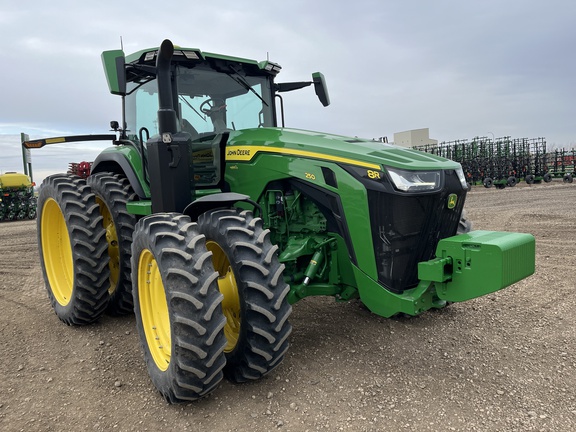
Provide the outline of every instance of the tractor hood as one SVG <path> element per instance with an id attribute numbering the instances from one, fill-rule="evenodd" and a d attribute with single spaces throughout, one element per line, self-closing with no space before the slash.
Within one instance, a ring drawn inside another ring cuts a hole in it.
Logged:
<path id="1" fill-rule="evenodd" d="M 382 166 L 386 166 L 410 170 L 425 170 L 456 169 L 460 167 L 458 163 L 430 154 L 393 145 L 360 138 L 335 135 L 303 130 L 280 128 L 259 128 L 230 132 L 226 150 L 226 158 L 227 162 L 238 161 L 251 161 L 260 153 L 271 153 L 323 160 L 360 166 L 372 169 L 380 170 Z"/>

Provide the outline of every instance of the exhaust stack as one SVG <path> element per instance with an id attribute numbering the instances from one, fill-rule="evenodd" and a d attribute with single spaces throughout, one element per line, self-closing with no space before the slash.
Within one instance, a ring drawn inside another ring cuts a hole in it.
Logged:
<path id="1" fill-rule="evenodd" d="M 158 117 L 158 126 L 160 134 L 168 133 L 175 134 L 178 130 L 177 123 L 178 121 L 172 96 L 173 90 L 171 73 L 170 69 L 172 57 L 174 52 L 174 47 L 171 41 L 167 39 L 162 42 L 158 51 L 156 60 L 157 78 L 159 104 Z"/>
<path id="2" fill-rule="evenodd" d="M 172 58 L 174 51 L 174 46 L 170 40 L 164 40 L 158 50 L 156 62 L 156 76 L 158 91 L 159 108 L 157 116 L 159 134 L 150 138 L 147 143 L 148 163 L 152 208 L 152 212 L 177 212 L 182 213 L 191 200 L 194 192 L 194 188 L 191 182 L 192 174 L 192 168 L 190 160 L 190 145 L 191 139 L 188 133 L 179 131 L 178 118 L 174 103 L 174 97 L 176 93 L 176 84 L 172 75 Z"/>

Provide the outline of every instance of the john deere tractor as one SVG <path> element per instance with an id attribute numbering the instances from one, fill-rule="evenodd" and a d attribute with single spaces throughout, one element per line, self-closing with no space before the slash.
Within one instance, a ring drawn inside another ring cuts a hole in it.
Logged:
<path id="1" fill-rule="evenodd" d="M 236 383 L 258 379 L 280 365 L 289 345 L 291 305 L 309 296 L 332 296 L 339 301 L 358 299 L 372 312 L 385 318 L 401 313 L 412 315 L 494 292 L 529 276 L 534 270 L 535 242 L 530 234 L 476 231 L 455 235 L 468 224 L 461 218 L 468 185 L 458 162 L 376 141 L 284 128 L 282 94 L 311 85 L 324 106 L 330 104 L 323 74 L 313 73 L 311 81 L 276 83 L 280 65 L 177 47 L 166 39 L 160 46 L 127 56 L 119 49 L 101 54 L 110 91 L 122 99 L 123 122 L 111 122 L 114 134 L 91 137 L 113 141 L 97 158 L 87 179 L 68 174 L 49 176 L 39 191 L 38 234 L 41 262 L 48 293 L 57 316 L 68 325 L 89 324 L 107 311 L 113 314 L 134 313 L 148 371 L 155 386 L 169 402 L 194 400 L 211 392 L 224 376 Z M 25 147 L 34 148 L 52 143 L 91 139 L 87 136 L 54 138 L 24 142 Z"/>

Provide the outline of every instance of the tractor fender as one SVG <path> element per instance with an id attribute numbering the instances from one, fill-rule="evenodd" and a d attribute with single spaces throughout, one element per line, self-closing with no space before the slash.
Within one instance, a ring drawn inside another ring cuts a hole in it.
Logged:
<path id="1" fill-rule="evenodd" d="M 218 193 L 209 195 L 196 199 L 185 208 L 183 213 L 189 216 L 193 222 L 197 221 L 198 217 L 207 211 L 219 208 L 232 208 L 237 202 L 245 202 L 251 205 L 261 213 L 261 207 L 247 195 L 231 192 L 226 192 L 224 193 Z"/>
<path id="2" fill-rule="evenodd" d="M 140 199 L 146 199 L 150 197 L 145 192 L 140 180 L 133 167 L 125 156 L 120 153 L 100 153 L 92 164 L 92 174 L 100 172 L 111 172 L 123 175 L 127 178 L 132 188 Z"/>

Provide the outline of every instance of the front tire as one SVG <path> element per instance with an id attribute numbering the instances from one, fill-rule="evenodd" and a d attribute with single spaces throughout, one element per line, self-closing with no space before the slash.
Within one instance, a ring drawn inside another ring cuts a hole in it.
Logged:
<path id="1" fill-rule="evenodd" d="M 108 244 L 109 265 L 110 271 L 109 301 L 107 311 L 110 315 L 124 315 L 133 313 L 133 307 L 131 273 L 131 252 L 132 236 L 136 222 L 136 217 L 126 211 L 126 203 L 134 199 L 135 195 L 129 182 L 125 177 L 111 173 L 97 173 L 87 178 L 87 182 L 95 194 L 99 205 Z"/>
<path id="2" fill-rule="evenodd" d="M 217 281 L 218 275 L 214 270 L 211 259 L 212 254 L 206 249 L 204 236 L 200 234 L 196 224 L 191 222 L 189 217 L 177 214 L 155 214 L 140 220 L 136 225 L 132 247 L 132 272 L 134 307 L 137 327 L 149 375 L 154 385 L 169 403 L 197 400 L 214 390 L 223 377 L 222 369 L 225 362 L 223 351 L 226 344 L 223 329 L 226 322 L 221 309 L 222 296 L 219 291 Z"/>
<path id="3" fill-rule="evenodd" d="M 38 243 L 44 280 L 52 306 L 59 319 L 69 325 L 84 325 L 96 321 L 105 311 L 108 301 L 108 284 L 109 274 L 106 239 L 96 198 L 84 180 L 76 176 L 60 174 L 47 177 L 41 185 L 38 200 L 38 216 L 37 221 Z"/>
<path id="4" fill-rule="evenodd" d="M 261 378 L 280 364 L 289 346 L 288 337 L 291 332 L 291 326 L 288 319 L 292 309 L 287 300 L 289 289 L 283 278 L 284 265 L 278 262 L 277 253 L 278 247 L 272 245 L 269 239 L 269 230 L 263 230 L 261 218 L 254 218 L 251 212 L 237 209 L 211 210 L 201 215 L 198 220 L 199 229 L 206 236 L 207 248 L 213 252 L 214 267 L 219 274 L 219 288 L 224 296 L 223 311 L 227 321 L 225 329 L 227 344 L 225 350 L 226 358 L 225 377 L 234 382 L 244 382 Z"/>

